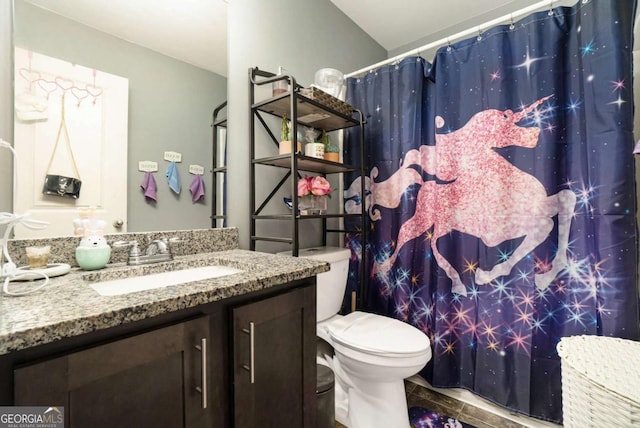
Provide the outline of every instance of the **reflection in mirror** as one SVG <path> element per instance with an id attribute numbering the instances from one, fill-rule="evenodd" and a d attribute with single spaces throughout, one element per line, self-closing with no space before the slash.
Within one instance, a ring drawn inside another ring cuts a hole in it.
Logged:
<path id="1" fill-rule="evenodd" d="M 125 219 L 126 215 L 126 199 L 121 197 L 127 190 L 126 172 L 127 148 L 128 80 L 124 78 L 16 47 L 14 52 L 15 74 L 15 100 L 14 147 L 18 161 L 15 186 L 20 188 L 14 195 L 14 211 L 18 213 L 30 212 L 31 217 L 45 219 L 50 225 L 43 231 L 52 236 L 64 235 L 78 214 L 78 206 L 100 206 L 98 215 L 103 218 Z M 42 237 L 43 230 L 29 228 L 19 223 L 15 229 L 15 238 Z M 103 233 L 116 233 L 120 231 L 111 222 L 104 228 Z"/>
<path id="2" fill-rule="evenodd" d="M 227 227 L 226 208 L 226 187 L 227 183 L 226 178 L 227 166 L 227 125 L 226 110 L 227 102 L 225 101 L 216 108 L 213 113 L 213 157 L 212 162 L 213 168 L 212 181 L 213 196 L 212 211 L 212 227 Z"/>
<path id="3" fill-rule="evenodd" d="M 126 174 L 126 190 L 117 193 L 126 206 L 126 215 L 120 232 L 206 228 L 212 225 L 212 212 L 222 215 L 224 207 L 224 180 L 216 185 L 215 192 L 220 205 L 214 203 L 214 189 L 211 171 L 216 168 L 206 160 L 213 159 L 212 136 L 212 112 L 226 97 L 226 78 L 213 72 L 178 60 L 90 27 L 38 6 L 43 0 L 15 0 L 14 42 L 16 47 L 35 54 L 40 54 L 90 70 L 96 70 L 127 79 L 129 84 L 126 135 L 128 144 L 122 170 L 117 172 L 112 164 L 102 164 L 100 170 L 114 174 Z M 146 174 L 137 168 L 140 161 L 151 161 L 159 164 L 154 176 L 157 186 L 157 202 L 147 199 L 140 186 Z M 182 183 L 179 195 L 171 190 L 165 174 L 170 164 L 163 155 L 166 151 L 180 152 L 183 161 L 175 164 L 175 174 Z M 204 182 L 205 196 L 194 201 L 189 189 L 193 175 L 188 173 L 191 164 L 205 166 Z M 89 204 L 80 199 L 73 201 L 48 201 L 54 211 L 58 206 L 79 208 Z M 55 235 L 73 235 L 72 222 L 62 221 L 61 228 L 56 228 Z M 82 188 L 81 196 L 92 194 L 92 205 L 100 205 L 99 197 L 91 187 Z M 73 144 L 81 144 L 91 147 L 92 142 L 78 140 L 68 122 L 70 138 Z M 105 213 L 103 219 L 109 224 L 117 223 L 119 219 Z M 10 191 L 12 183 L 0 183 L 0 191 Z M 57 2 L 44 2 L 53 10 Z M 16 82 L 23 77 L 17 72 L 13 75 Z M 47 236 L 47 228 L 39 236 Z M 52 219 L 38 217 L 41 221 Z M 32 178 L 34 184 L 40 179 Z"/>

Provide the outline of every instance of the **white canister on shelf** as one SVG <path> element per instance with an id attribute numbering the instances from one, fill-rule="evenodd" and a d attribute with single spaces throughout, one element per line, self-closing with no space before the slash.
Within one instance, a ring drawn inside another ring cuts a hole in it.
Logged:
<path id="1" fill-rule="evenodd" d="M 324 144 L 320 143 L 307 143 L 305 146 L 305 155 L 311 157 L 318 158 L 322 159 L 324 156 Z"/>

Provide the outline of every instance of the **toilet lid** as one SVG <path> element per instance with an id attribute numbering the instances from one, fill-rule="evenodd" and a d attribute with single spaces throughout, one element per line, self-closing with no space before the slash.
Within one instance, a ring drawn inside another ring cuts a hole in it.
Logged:
<path id="1" fill-rule="evenodd" d="M 373 314 L 355 311 L 331 323 L 328 327 L 329 333 L 333 342 L 350 348 L 359 351 L 374 354 L 393 356 L 405 356 L 425 353 L 430 347 L 430 342 L 426 335 L 416 328 L 404 322 L 391 318 Z"/>

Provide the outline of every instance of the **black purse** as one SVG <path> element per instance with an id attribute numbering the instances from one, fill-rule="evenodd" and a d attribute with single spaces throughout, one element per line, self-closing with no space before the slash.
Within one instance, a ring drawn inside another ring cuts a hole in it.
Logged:
<path id="1" fill-rule="evenodd" d="M 77 199 L 79 198 L 81 183 L 80 179 L 58 175 L 47 174 L 45 177 L 42 193 L 48 195 L 52 195 Z"/>
<path id="2" fill-rule="evenodd" d="M 63 94 L 62 100 L 61 121 L 54 148 L 49 161 L 44 182 L 42 193 L 48 195 L 77 199 L 79 198 L 81 186 L 81 181 L 80 177 L 72 149 L 69 134 L 67 130 L 65 118 L 65 106 L 64 108 L 65 98 Z M 59 143 L 63 131 L 66 137 L 67 146 L 77 178 L 54 174 L 50 174 L 51 165 L 55 156 Z"/>

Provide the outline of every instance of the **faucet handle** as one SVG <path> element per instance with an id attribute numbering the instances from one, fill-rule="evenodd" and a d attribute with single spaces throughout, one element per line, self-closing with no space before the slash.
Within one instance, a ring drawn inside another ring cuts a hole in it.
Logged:
<path id="1" fill-rule="evenodd" d="M 116 248 L 123 247 L 128 247 L 130 248 L 130 252 L 129 256 L 132 257 L 136 257 L 140 255 L 139 247 L 138 246 L 138 242 L 134 240 L 130 241 L 116 241 L 112 243 L 112 247 Z"/>
<path id="2" fill-rule="evenodd" d="M 172 253 L 171 244 L 174 244 L 179 243 L 183 241 L 181 238 L 177 237 L 172 237 L 168 239 L 164 238 L 163 239 L 163 240 L 166 245 L 167 249 L 169 253 Z"/>
<path id="3" fill-rule="evenodd" d="M 155 240 L 151 242 L 156 245 L 158 255 L 159 254 L 166 254 L 169 252 L 168 249 L 168 245 L 166 239 L 158 239 L 160 240 Z M 151 246 L 147 248 L 152 248 Z"/>

